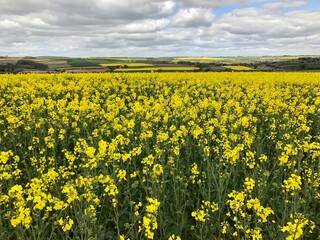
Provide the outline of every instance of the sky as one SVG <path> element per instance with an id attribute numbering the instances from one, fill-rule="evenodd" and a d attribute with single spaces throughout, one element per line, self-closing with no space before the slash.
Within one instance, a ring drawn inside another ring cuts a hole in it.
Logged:
<path id="1" fill-rule="evenodd" d="M 320 0 L 160 0 L 156 1 L 146 0 L 0 0 L 0 56 L 56 56 L 79 57 L 147 57 L 198 56 L 233 56 L 320 55 Z"/>

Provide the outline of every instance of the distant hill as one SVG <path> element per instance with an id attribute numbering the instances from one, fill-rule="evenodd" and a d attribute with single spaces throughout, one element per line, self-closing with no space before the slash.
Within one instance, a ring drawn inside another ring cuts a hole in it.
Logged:
<path id="1" fill-rule="evenodd" d="M 228 57 L 211 57 L 205 56 L 193 57 L 182 57 L 136 58 L 125 57 L 119 58 L 110 57 L 82 58 L 52 57 L 37 57 L 29 56 L 21 58 L 4 56 L 0 56 L 0 73 L 17 73 L 40 72 L 140 72 L 157 71 L 162 72 L 171 71 L 211 71 L 215 72 L 228 71 L 320 71 L 320 56 L 292 56 L 286 55 L 284 56 L 278 56 Z"/>

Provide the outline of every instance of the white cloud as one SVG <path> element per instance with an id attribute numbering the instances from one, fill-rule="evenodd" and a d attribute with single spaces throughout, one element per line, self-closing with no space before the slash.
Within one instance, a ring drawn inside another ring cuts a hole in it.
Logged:
<path id="1" fill-rule="evenodd" d="M 16 22 L 11 20 L 5 19 L 4 20 L 0 20 L 0 30 L 11 29 L 16 29 L 20 27 L 19 23 Z"/>
<path id="2" fill-rule="evenodd" d="M 212 10 L 208 9 L 200 8 L 190 8 L 188 9 L 181 9 L 173 18 L 173 24 L 178 27 L 194 27 L 209 26 L 212 24 L 214 17 L 212 13 Z"/>
<path id="3" fill-rule="evenodd" d="M 306 0 L 274 0 L 276 1 L 269 2 L 265 4 L 264 5 L 263 7 L 268 10 L 271 11 L 280 10 L 284 8 L 298 8 L 306 5 L 309 2 Z"/>
<path id="4" fill-rule="evenodd" d="M 226 0 L 222 1 L 204 0 L 160 0 L 156 1 L 142 0 L 67 0 L 0 0 L 0 55 L 33 55 L 105 56 L 132 56 L 205 55 L 256 55 L 275 54 L 311 53 L 320 54 L 319 46 L 320 40 L 320 10 L 303 10 L 308 0 Z M 225 6 L 229 6 L 225 12 L 215 15 L 215 10 Z"/>
<path id="5" fill-rule="evenodd" d="M 249 10 L 241 9 L 227 14 L 220 19 L 218 23 L 222 29 L 232 34 L 239 35 L 257 35 L 263 38 L 288 38 L 293 37 L 313 35 L 318 33 L 318 29 L 320 29 L 320 14 L 316 11 L 311 12 L 307 11 L 298 11 L 290 12 L 284 15 L 276 15 L 262 9 L 261 10 L 253 9 Z"/>
<path id="6" fill-rule="evenodd" d="M 145 19 L 147 20 L 138 21 L 131 23 L 126 24 L 121 26 L 118 28 L 120 32 L 136 33 L 151 32 L 160 31 L 158 30 L 164 29 L 169 22 L 169 20 L 165 19 L 160 19 L 156 20 L 150 19 Z"/>

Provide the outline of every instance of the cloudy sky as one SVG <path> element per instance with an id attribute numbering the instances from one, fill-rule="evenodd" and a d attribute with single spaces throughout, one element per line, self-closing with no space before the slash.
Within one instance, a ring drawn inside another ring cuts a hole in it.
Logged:
<path id="1" fill-rule="evenodd" d="M 320 0 L 160 0 L 156 1 L 152 0 L 0 0 L 0 55 L 17 56 L 31 55 L 36 56 L 67 56 L 74 57 L 107 56 L 153 57 L 160 56 L 232 56 L 243 55 L 247 56 L 260 55 L 307 54 L 320 54 Z"/>

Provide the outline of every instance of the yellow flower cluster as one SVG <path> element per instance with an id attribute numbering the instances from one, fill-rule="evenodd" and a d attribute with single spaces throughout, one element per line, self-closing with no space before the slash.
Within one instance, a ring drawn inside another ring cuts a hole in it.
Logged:
<path id="1" fill-rule="evenodd" d="M 287 225 L 282 227 L 281 230 L 282 232 L 287 233 L 287 235 L 286 240 L 293 240 L 298 239 L 303 236 L 304 232 L 303 233 L 303 229 L 309 225 L 310 227 L 310 232 L 312 232 L 313 231 L 315 227 L 314 222 L 311 221 L 307 219 L 302 215 L 301 214 L 297 214 L 297 218 L 292 219 L 290 222 L 287 222 Z"/>
<path id="2" fill-rule="evenodd" d="M 154 231 L 158 229 L 157 216 L 157 212 L 160 205 L 160 203 L 157 199 L 151 198 L 147 198 L 148 203 L 150 203 L 146 206 L 146 210 L 147 214 L 144 216 L 143 217 L 142 222 L 142 226 L 143 227 L 139 226 L 139 232 L 144 231 L 144 235 L 148 238 L 146 239 L 154 239 Z M 140 223 L 141 225 L 141 220 Z"/>
<path id="3" fill-rule="evenodd" d="M 214 203 L 215 202 L 205 201 L 203 200 L 200 208 L 195 211 L 194 210 L 191 214 L 193 218 L 194 217 L 196 221 L 203 222 L 210 220 L 210 216 L 219 209 L 218 204 Z"/>
<path id="4" fill-rule="evenodd" d="M 70 230 L 71 229 L 74 222 L 68 215 L 64 221 L 61 217 L 58 221 L 58 224 L 61 226 L 63 231 L 65 232 Z"/>
<path id="5" fill-rule="evenodd" d="M 281 186 L 286 190 L 284 191 L 289 191 L 300 190 L 301 188 L 301 177 L 295 174 L 291 174 L 289 178 L 288 179 L 283 181 L 283 185 Z"/>
<path id="6" fill-rule="evenodd" d="M 260 199 L 255 198 L 253 199 L 249 199 L 247 202 L 247 208 L 250 209 L 254 209 L 256 213 L 256 214 L 259 218 L 258 222 L 267 222 L 267 218 L 269 215 L 274 213 L 274 211 L 270 208 L 266 208 L 262 206 L 259 200 Z"/>
<path id="7" fill-rule="evenodd" d="M 170 240 L 181 240 L 180 236 L 175 236 L 177 235 L 173 234 L 167 239 Z"/>
<path id="8" fill-rule="evenodd" d="M 0 239 L 42 239 L 49 235 L 54 239 L 190 239 L 295 239 L 299 238 L 316 239 L 319 233 L 320 219 L 319 207 L 320 191 L 320 73 L 265 73 L 253 72 L 249 73 L 137 73 L 0 75 Z"/>
<path id="9" fill-rule="evenodd" d="M 232 236 L 239 237 L 241 232 L 242 233 L 249 238 L 249 236 L 253 239 L 262 239 L 262 234 L 260 228 L 257 227 L 258 225 L 262 225 L 264 223 L 268 223 L 268 217 L 275 212 L 269 207 L 264 207 L 258 198 L 252 198 L 252 191 L 255 185 L 255 181 L 251 178 L 245 178 L 244 185 L 244 191 L 239 192 L 234 190 L 228 194 L 229 199 L 228 199 L 227 203 L 229 206 L 231 211 L 226 214 L 231 217 L 234 223 L 233 226 L 234 227 Z M 229 224 L 222 222 L 223 234 L 226 234 Z M 253 221 L 257 221 L 256 222 L 256 228 L 251 228 L 249 223 Z"/>
<path id="10" fill-rule="evenodd" d="M 251 192 L 253 189 L 255 185 L 255 183 L 254 179 L 250 178 L 246 177 L 248 178 L 245 178 L 245 180 L 244 184 L 245 188 L 246 191 Z"/>
<path id="11" fill-rule="evenodd" d="M 9 197 L 14 199 L 14 217 L 13 215 L 10 221 L 12 226 L 15 227 L 19 224 L 21 223 L 24 227 L 28 229 L 30 226 L 32 219 L 30 215 L 30 209 L 26 206 L 26 202 L 23 196 L 23 189 L 21 185 L 15 185 L 9 189 L 8 195 Z"/>

